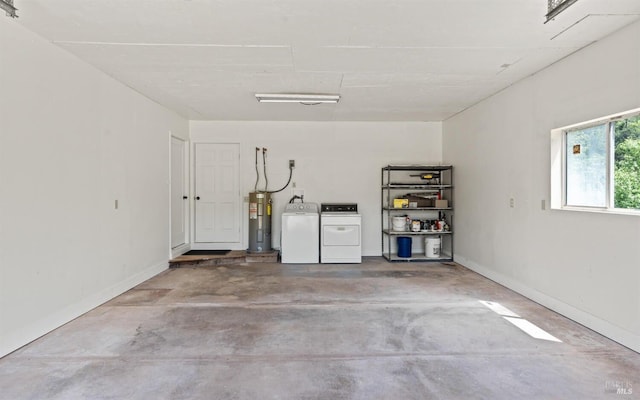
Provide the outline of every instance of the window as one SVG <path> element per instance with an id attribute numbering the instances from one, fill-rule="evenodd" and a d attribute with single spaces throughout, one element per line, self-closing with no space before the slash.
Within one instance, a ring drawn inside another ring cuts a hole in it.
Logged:
<path id="1" fill-rule="evenodd" d="M 607 194 L 607 124 L 565 132 L 566 149 L 565 159 L 566 205 L 575 206 L 589 206 L 602 207 L 606 206 Z"/>
<path id="2" fill-rule="evenodd" d="M 596 211 L 620 211 L 640 214 L 640 109 L 619 115 L 552 131 L 552 192 L 551 207 L 558 209 L 590 209 Z"/>

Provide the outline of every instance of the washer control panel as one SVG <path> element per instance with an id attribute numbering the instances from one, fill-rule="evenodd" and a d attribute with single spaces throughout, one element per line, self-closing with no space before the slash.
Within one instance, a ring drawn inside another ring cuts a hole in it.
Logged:
<path id="1" fill-rule="evenodd" d="M 313 213 L 318 213 L 318 205 L 315 203 L 290 203 L 286 204 L 284 212 Z"/>

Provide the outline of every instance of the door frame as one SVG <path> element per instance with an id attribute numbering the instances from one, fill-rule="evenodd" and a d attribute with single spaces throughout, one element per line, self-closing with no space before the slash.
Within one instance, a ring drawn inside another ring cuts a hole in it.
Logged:
<path id="1" fill-rule="evenodd" d="M 171 258 L 174 258 L 185 253 L 191 249 L 191 239 L 190 228 L 191 220 L 190 216 L 191 212 L 191 194 L 189 189 L 190 173 L 190 160 L 189 141 L 183 138 L 170 133 L 169 148 L 169 154 L 172 155 L 173 140 L 175 139 L 183 142 L 183 192 L 188 198 L 184 209 L 185 239 L 184 243 L 173 248 L 172 247 L 172 200 L 172 193 L 173 183 L 170 179 L 169 198 L 169 249 Z M 172 176 L 173 161 L 170 155 L 169 166 L 169 176 Z"/>

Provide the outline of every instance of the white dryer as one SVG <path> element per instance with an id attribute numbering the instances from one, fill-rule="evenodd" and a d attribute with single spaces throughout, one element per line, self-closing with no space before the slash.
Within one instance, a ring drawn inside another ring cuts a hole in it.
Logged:
<path id="1" fill-rule="evenodd" d="M 321 208 L 320 237 L 320 257 L 321 263 L 361 263 L 362 258 L 361 241 L 361 216 L 357 211 L 357 204 L 349 203 L 340 203 L 326 204 L 322 203 Z"/>
<path id="2" fill-rule="evenodd" d="M 281 263 L 319 263 L 319 206 L 315 203 L 292 203 L 286 205 L 282 217 L 281 240 Z"/>

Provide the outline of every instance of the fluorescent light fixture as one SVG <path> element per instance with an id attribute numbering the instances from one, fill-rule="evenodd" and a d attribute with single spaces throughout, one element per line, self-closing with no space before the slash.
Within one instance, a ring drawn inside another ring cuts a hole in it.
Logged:
<path id="1" fill-rule="evenodd" d="M 546 19 L 545 24 L 556 17 L 559 14 L 575 3 L 575 2 L 579 0 L 548 0 L 548 12 L 546 15 Z"/>
<path id="2" fill-rule="evenodd" d="M 7 16 L 9 16 L 13 18 L 17 18 L 16 9 L 13 4 L 13 0 L 0 0 L 0 8 L 4 10 L 6 12 Z"/>
<path id="3" fill-rule="evenodd" d="M 340 99 L 340 95 L 307 94 L 255 94 L 256 99 L 260 102 L 283 103 L 299 103 L 307 105 L 311 105 L 325 103 L 337 103 Z"/>

